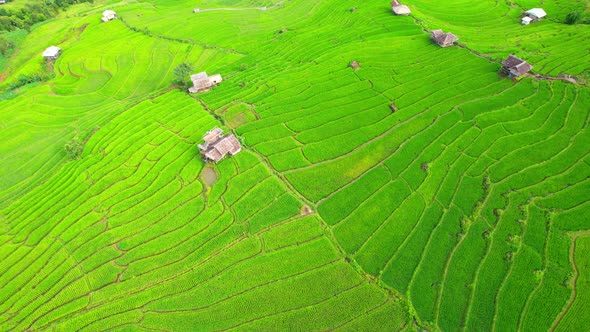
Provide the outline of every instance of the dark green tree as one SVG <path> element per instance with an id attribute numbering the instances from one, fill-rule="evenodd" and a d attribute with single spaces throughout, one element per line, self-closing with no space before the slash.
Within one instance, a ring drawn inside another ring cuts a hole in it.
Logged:
<path id="1" fill-rule="evenodd" d="M 580 12 L 578 11 L 573 11 L 568 14 L 567 15 L 565 21 L 568 24 L 572 25 L 577 23 L 581 20 L 582 16 Z"/>
<path id="2" fill-rule="evenodd" d="M 76 136 L 65 144 L 64 148 L 69 158 L 73 160 L 79 159 L 82 153 L 83 149 L 83 144 L 78 136 Z"/>
<path id="3" fill-rule="evenodd" d="M 183 86 L 188 86 L 189 84 L 189 79 L 193 69 L 192 68 L 189 64 L 185 63 L 182 63 L 179 65 L 174 69 L 175 83 L 179 84 Z"/>

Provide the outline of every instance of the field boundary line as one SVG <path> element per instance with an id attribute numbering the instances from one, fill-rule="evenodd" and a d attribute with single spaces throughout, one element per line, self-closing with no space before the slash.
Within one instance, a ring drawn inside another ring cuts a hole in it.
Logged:
<path id="1" fill-rule="evenodd" d="M 575 85 L 579 85 L 586 86 L 586 83 L 579 82 L 571 75 L 566 74 L 555 76 L 539 74 L 525 74 L 524 77 L 530 77 L 536 80 L 559 80 L 567 82 Z M 488 54 L 477 51 L 470 47 L 465 44 L 456 42 L 455 46 L 466 50 L 472 54 L 478 57 L 486 60 L 491 63 L 501 64 L 501 61 L 493 58 Z M 423 20 L 411 15 L 416 25 L 420 26 L 425 33 L 430 33 L 430 31 L 423 22 Z"/>
<path id="2" fill-rule="evenodd" d="M 576 263 L 575 256 L 575 252 L 578 238 L 583 237 L 590 236 L 590 231 L 586 230 L 573 233 L 570 233 L 570 237 L 572 242 L 569 255 L 570 261 L 574 274 L 571 281 L 572 289 L 572 293 L 568 302 L 555 320 L 550 329 L 551 332 L 555 331 L 569 310 L 573 305 L 576 299 L 577 295 L 577 289 L 576 285 L 579 277 L 579 270 Z"/>

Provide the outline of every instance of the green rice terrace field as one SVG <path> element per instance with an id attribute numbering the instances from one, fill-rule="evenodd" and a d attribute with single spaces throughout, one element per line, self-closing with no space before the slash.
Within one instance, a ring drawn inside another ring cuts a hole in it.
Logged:
<path id="1" fill-rule="evenodd" d="M 234 330 L 263 331 L 588 331 L 590 314 L 590 24 L 565 25 L 565 15 L 576 10 L 590 17 L 589 1 L 405 0 L 413 15 L 393 16 L 389 1 L 317 0 L 97 0 L 78 5 L 30 29 L 0 34 L 17 41 L 17 49 L 0 60 L 0 331 L 201 331 Z M 217 126 L 238 136 L 243 151 L 216 164 L 203 162 L 197 146 L 206 132 Z M 185 62 L 197 71 L 223 75 L 224 82 L 207 92 L 192 95 L 173 85 L 174 69 Z M 501 62 L 512 53 L 534 65 L 532 74 L 515 81 L 499 73 Z M 431 42 L 428 30 L 452 31 L 460 39 L 454 47 L 442 48 Z M 519 25 L 523 10 L 543 6 L 548 18 L 525 26 Z M 40 54 L 53 44 L 64 51 L 55 62 L 46 63 Z M 76 140 L 84 147 L 79 159 L 69 156 L 64 146 Z M 41 82 L 15 86 L 21 76 L 45 74 Z M 103 23 L 100 19 L 105 8 L 115 10 L 121 19 Z M 358 60 L 359 70 L 348 66 Z"/>

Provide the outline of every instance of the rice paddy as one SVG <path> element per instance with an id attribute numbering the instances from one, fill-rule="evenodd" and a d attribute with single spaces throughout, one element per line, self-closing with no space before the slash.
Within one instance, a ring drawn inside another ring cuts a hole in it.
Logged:
<path id="1" fill-rule="evenodd" d="M 563 25 L 564 16 L 581 5 L 574 0 L 545 4 L 548 18 L 525 27 L 519 25 L 521 9 L 541 5 L 535 2 L 449 1 L 443 5 L 427 1 L 407 2 L 413 14 L 407 17 L 393 17 L 387 1 L 234 0 L 236 1 L 105 1 L 76 5 L 57 18 L 34 27 L 10 58 L 5 59 L 1 87 L 5 88 L 24 74 L 51 72 L 56 77 L 19 88 L 0 102 L 0 331 L 43 330 L 357 330 L 526 331 L 583 329 L 588 305 L 590 205 L 590 90 L 588 86 L 590 25 Z M 243 151 L 212 166 L 202 162 L 197 146 L 205 133 L 216 125 L 235 134 L 243 144 Z M 198 71 L 223 74 L 224 82 L 206 93 L 191 95 L 172 86 L 174 67 L 186 62 Z M 512 52 L 533 64 L 535 74 L 517 81 L 499 75 L 500 61 Z M 427 30 L 440 29 L 459 36 L 459 44 L 443 49 L 431 42 Z M 62 146 L 77 136 L 85 145 L 79 159 L 71 160 Z M 65 50 L 57 62 L 47 65 L 39 55 L 52 43 Z M 100 17 L 104 9 L 115 9 L 121 19 L 102 24 Z M 578 83 L 558 79 L 571 74 Z M 357 60 L 359 70 L 347 66 Z"/>

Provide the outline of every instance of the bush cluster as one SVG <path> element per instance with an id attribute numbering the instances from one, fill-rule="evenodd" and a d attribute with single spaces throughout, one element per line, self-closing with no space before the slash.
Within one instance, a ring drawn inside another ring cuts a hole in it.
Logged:
<path id="1" fill-rule="evenodd" d="M 46 0 L 38 3 L 28 3 L 22 8 L 17 10 L 2 8 L 0 8 L 0 31 L 11 31 L 19 29 L 29 29 L 32 25 L 46 20 L 56 15 L 60 9 L 64 9 L 75 3 L 89 2 L 93 2 L 93 0 Z"/>
<path id="2" fill-rule="evenodd" d="M 14 43 L 10 41 L 2 36 L 0 36 L 0 54 L 4 56 L 6 56 L 9 50 L 10 50 L 14 47 Z"/>
<path id="3" fill-rule="evenodd" d="M 64 148 L 68 156 L 71 160 L 77 160 L 81 156 L 83 149 L 83 143 L 78 136 L 77 136 L 72 139 L 66 143 L 65 142 Z"/>
<path id="4" fill-rule="evenodd" d="M 49 79 L 53 78 L 54 75 L 49 73 L 45 74 L 38 73 L 36 74 L 23 74 L 19 75 L 17 79 L 13 82 L 9 84 L 8 89 L 10 90 L 14 90 L 21 87 L 31 83 L 38 82 L 48 81 Z"/>

